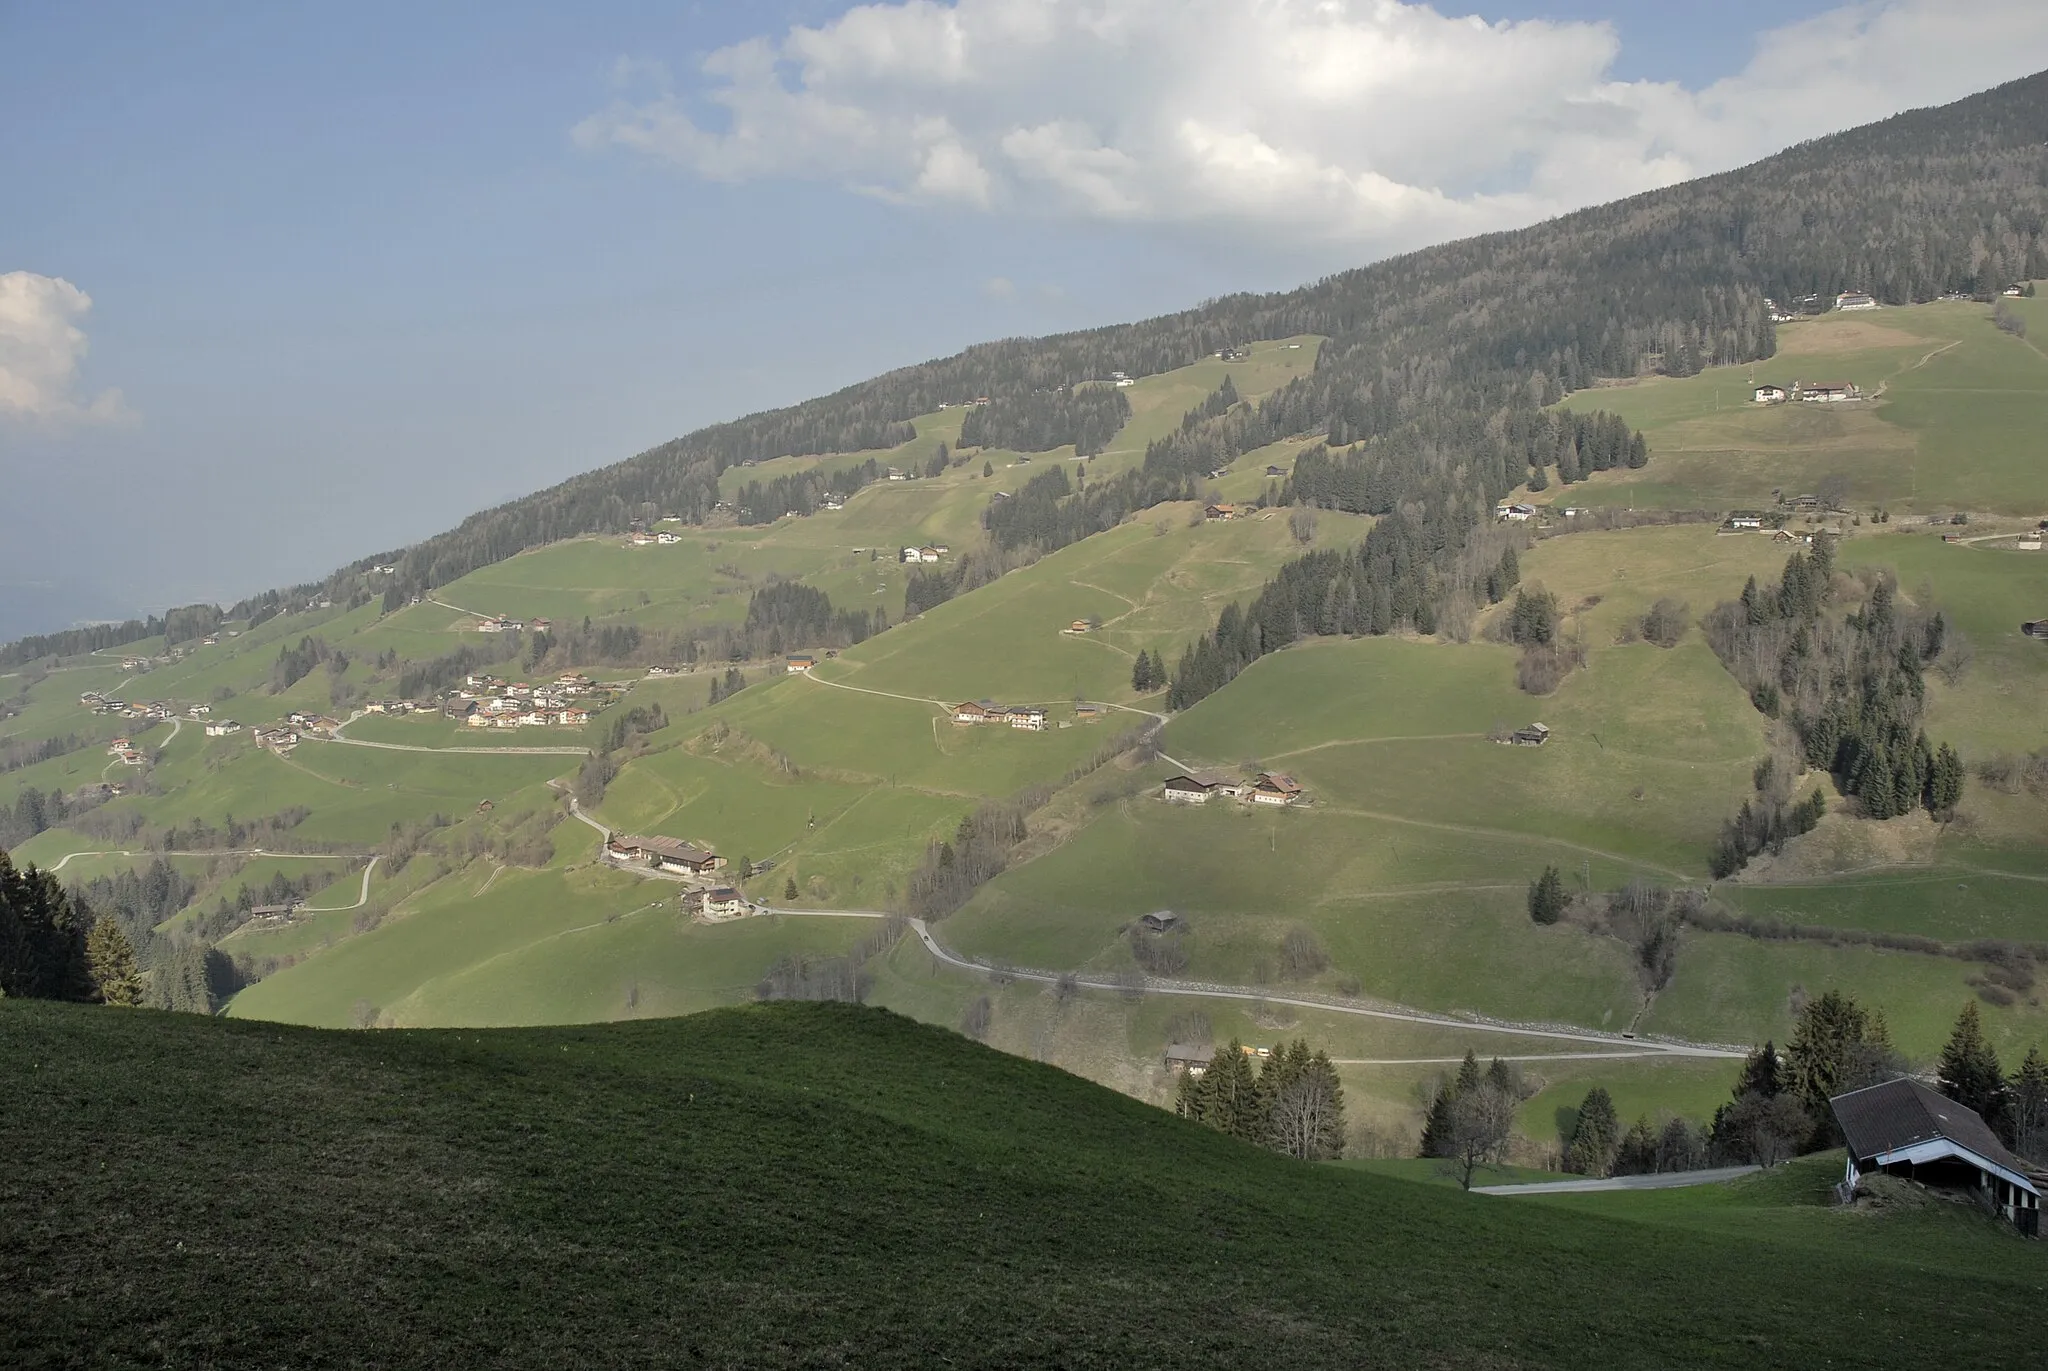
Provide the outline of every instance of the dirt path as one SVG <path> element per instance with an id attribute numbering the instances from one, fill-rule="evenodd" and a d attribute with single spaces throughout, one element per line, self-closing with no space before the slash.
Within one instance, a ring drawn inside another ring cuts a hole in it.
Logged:
<path id="1" fill-rule="evenodd" d="M 1641 858 L 1624 855 L 1542 834 L 1428 820 L 1384 812 L 1317 804 L 1309 812 L 1323 812 L 1479 837 L 1553 846 L 1663 875 L 1688 885 L 1700 879 L 1695 875 L 1678 871 Z"/>
<path id="2" fill-rule="evenodd" d="M 74 858 L 102 856 L 157 857 L 269 856 L 287 859 L 318 860 L 355 860 L 369 858 L 373 866 L 377 859 L 374 853 L 317 853 L 273 852 L 262 849 L 217 849 L 213 850 L 108 850 L 81 851 L 65 854 L 56 863 L 44 869 L 52 873 L 60 872 Z"/>

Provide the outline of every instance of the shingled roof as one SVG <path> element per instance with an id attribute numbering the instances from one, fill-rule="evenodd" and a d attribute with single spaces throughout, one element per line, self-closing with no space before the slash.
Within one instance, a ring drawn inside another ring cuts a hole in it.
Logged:
<path id="1" fill-rule="evenodd" d="M 1829 1101 L 1853 1158 L 1866 1160 L 1942 1139 L 2022 1177 L 2028 1168 L 2004 1146 L 1976 1112 L 1913 1080 L 1901 1078 L 1834 1097 Z"/>

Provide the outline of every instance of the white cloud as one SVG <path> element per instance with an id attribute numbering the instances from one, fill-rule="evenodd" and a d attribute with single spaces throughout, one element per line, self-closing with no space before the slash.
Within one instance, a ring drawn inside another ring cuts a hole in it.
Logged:
<path id="1" fill-rule="evenodd" d="M 1015 284 L 1008 278 L 1001 276 L 991 276 L 984 281 L 982 289 L 985 295 L 993 299 L 1011 299 L 1017 294 Z"/>
<path id="2" fill-rule="evenodd" d="M 87 336 L 77 323 L 91 308 L 91 298 L 69 281 L 24 271 L 0 273 L 0 417 L 62 422 L 119 422 L 131 417 L 118 390 L 107 389 L 87 400 L 78 390 L 78 368 L 88 348 Z"/>
<path id="3" fill-rule="evenodd" d="M 1122 222 L 1187 224 L 1383 251 L 1511 224 L 1731 167 L 1800 140 L 1960 95 L 2048 66 L 2048 7 L 2033 0 L 1864 0 L 1763 35 L 1747 68 L 1702 90 L 1610 79 L 1619 39 L 1607 24 L 1447 17 L 1424 5 L 1369 0 L 906 0 L 861 6 L 822 26 L 755 38 L 710 54 L 696 88 L 622 101 L 577 127 L 581 143 L 632 148 L 720 181 L 783 177 L 832 183 L 888 200 Z"/>

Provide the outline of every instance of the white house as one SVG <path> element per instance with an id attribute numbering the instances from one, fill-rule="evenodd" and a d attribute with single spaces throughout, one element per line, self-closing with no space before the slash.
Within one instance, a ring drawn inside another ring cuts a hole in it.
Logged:
<path id="1" fill-rule="evenodd" d="M 1497 518 L 1509 521 L 1526 521 L 1532 519 L 1536 512 L 1533 506 L 1517 503 L 1500 506 L 1497 510 Z"/>
<path id="2" fill-rule="evenodd" d="M 231 735 L 241 730 L 242 726 L 237 722 L 230 720 L 221 720 L 208 723 L 205 728 L 205 734 L 209 737 L 222 737 Z"/>
<path id="3" fill-rule="evenodd" d="M 1205 804 L 1214 791 L 1215 787 L 1196 778 L 1185 775 L 1178 775 L 1166 781 L 1162 788 L 1162 796 L 1167 802 L 1185 804 Z"/>
<path id="4" fill-rule="evenodd" d="M 1032 706 L 1012 706 L 1006 711 L 1011 728 L 1034 731 L 1042 731 L 1046 728 L 1047 714 L 1043 708 Z"/>
<path id="5" fill-rule="evenodd" d="M 921 558 L 920 548 L 907 546 L 900 550 L 900 562 L 907 564 L 912 564 L 920 562 Z"/>
<path id="6" fill-rule="evenodd" d="M 738 889 L 730 887 L 720 887 L 706 892 L 702 908 L 706 916 L 717 918 L 728 918 L 746 915 L 750 908 L 748 901 Z"/>
<path id="7" fill-rule="evenodd" d="M 1760 529 L 1763 524 L 1763 516 L 1760 512 L 1739 510 L 1730 513 L 1727 522 L 1728 527 L 1735 529 Z"/>
<path id="8" fill-rule="evenodd" d="M 1754 392 L 1754 402 L 1762 404 L 1782 403 L 1787 397 L 1787 393 L 1783 387 L 1767 384 L 1756 388 Z"/>

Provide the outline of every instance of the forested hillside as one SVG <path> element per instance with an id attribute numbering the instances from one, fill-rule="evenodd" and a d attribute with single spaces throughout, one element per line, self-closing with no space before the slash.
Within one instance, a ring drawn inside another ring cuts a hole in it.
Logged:
<path id="1" fill-rule="evenodd" d="M 1984 295 L 2015 279 L 2048 275 L 2048 73 L 1935 110 L 1918 111 L 1794 148 L 1746 168 L 1576 213 L 1538 225 L 1422 250 L 1278 294 L 1228 296 L 1158 319 L 1039 339 L 1007 339 L 890 373 L 818 399 L 699 430 L 619 463 L 479 514 L 396 557 L 396 575 L 373 576 L 367 559 L 318 584 L 237 605 L 236 617 L 269 605 L 384 596 L 389 606 L 528 548 L 580 533 L 617 531 L 653 513 L 701 522 L 718 500 L 718 475 L 739 463 L 785 456 L 877 449 L 905 441 L 912 417 L 987 396 L 990 438 L 1053 445 L 1096 442 L 1099 405 L 1057 398 L 1116 371 L 1149 376 L 1253 338 L 1327 336 L 1316 370 L 1249 413 L 1239 409 L 1172 438 L 1146 463 L 1155 493 L 1265 441 L 1310 434 L 1406 473 L 1380 482 L 1393 499 L 1426 498 L 1459 525 L 1494 491 L 1490 472 L 1463 470 L 1459 455 L 1514 413 L 1533 409 L 1602 377 L 1652 370 L 1686 376 L 1709 364 L 1770 356 L 1774 345 L 1765 296 L 1784 302 L 1860 289 L 1894 305 L 1959 290 Z M 773 518 L 772 489 L 762 488 L 747 517 Z M 784 491 L 795 510 L 817 491 Z"/>

